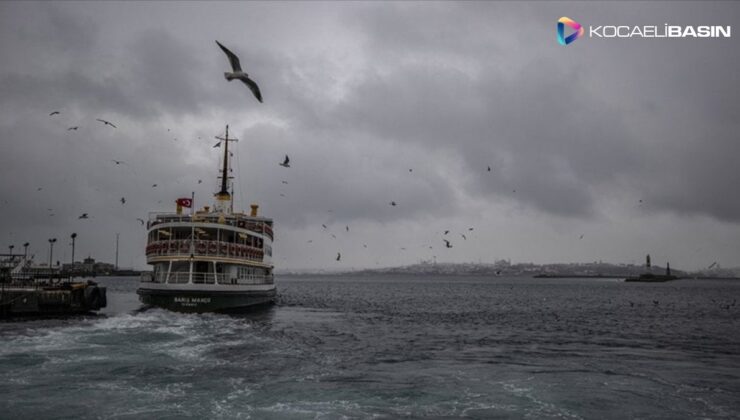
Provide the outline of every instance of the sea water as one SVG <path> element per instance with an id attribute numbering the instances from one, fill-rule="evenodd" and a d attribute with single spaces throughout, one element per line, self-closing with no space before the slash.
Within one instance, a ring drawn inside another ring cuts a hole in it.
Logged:
<path id="1" fill-rule="evenodd" d="M 244 315 L 180 314 L 158 309 L 142 311 L 135 292 L 137 281 L 131 278 L 106 278 L 97 280 L 108 288 L 108 307 L 97 316 L 0 322 L 0 418 L 101 418 L 105 419 L 180 418 L 334 419 L 347 418 L 573 418 L 727 419 L 740 417 L 740 281 L 682 280 L 665 283 L 627 283 L 614 279 L 547 279 L 484 277 L 408 276 L 301 276 L 277 278 L 279 294 L 277 305 Z"/>

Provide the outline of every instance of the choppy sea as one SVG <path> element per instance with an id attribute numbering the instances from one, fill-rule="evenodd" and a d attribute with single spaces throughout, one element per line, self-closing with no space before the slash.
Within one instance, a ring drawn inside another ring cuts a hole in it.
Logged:
<path id="1" fill-rule="evenodd" d="M 557 279 L 399 276 L 335 277 L 299 276 L 278 278 L 279 297 L 277 305 L 247 315 L 184 315 L 157 309 L 141 311 L 136 294 L 136 278 L 98 278 L 108 289 L 108 307 L 98 316 L 0 323 L 0 418 L 157 419 L 207 418 L 306 419 L 374 418 L 585 419 L 740 419 L 740 281 L 684 280 L 658 284 L 625 283 L 615 279 Z"/>

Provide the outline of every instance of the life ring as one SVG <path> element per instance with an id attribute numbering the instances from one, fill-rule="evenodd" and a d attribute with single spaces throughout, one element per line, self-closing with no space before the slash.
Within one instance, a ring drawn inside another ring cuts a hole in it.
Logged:
<path id="1" fill-rule="evenodd" d="M 209 248 L 209 253 L 214 254 L 216 254 L 217 250 L 217 246 L 216 242 L 210 241 Z"/>
<path id="2" fill-rule="evenodd" d="M 205 253 L 207 248 L 205 242 L 203 241 L 199 241 L 197 248 L 198 253 L 202 254 Z"/>

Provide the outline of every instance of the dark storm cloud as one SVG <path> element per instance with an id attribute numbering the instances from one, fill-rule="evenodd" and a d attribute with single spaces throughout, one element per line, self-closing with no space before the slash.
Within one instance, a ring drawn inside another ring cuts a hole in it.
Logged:
<path id="1" fill-rule="evenodd" d="M 626 72 L 604 71 L 601 75 L 585 66 L 587 54 L 609 65 L 620 58 L 610 50 L 608 54 L 591 50 L 565 64 L 554 46 L 529 48 L 512 63 L 505 63 L 509 55 L 494 37 L 477 38 L 467 25 L 453 25 L 437 30 L 440 20 L 450 19 L 450 10 L 469 17 L 474 27 L 482 22 L 465 11 L 429 8 L 420 12 L 425 18 L 419 18 L 416 8 L 401 6 L 375 9 L 356 19 L 361 25 L 368 48 L 384 57 L 403 58 L 397 61 L 379 60 L 370 63 L 364 78 L 350 93 L 336 120 L 369 131 L 381 138 L 420 142 L 430 147 L 446 147 L 460 151 L 469 163 L 473 180 L 469 194 L 489 193 L 513 196 L 548 213 L 577 216 L 592 214 L 594 202 L 622 188 L 625 182 L 632 187 L 634 196 L 645 195 L 655 199 L 654 208 L 672 212 L 706 214 L 726 220 L 740 220 L 740 198 L 710 201 L 708 195 L 724 191 L 739 180 L 727 157 L 734 155 L 713 152 L 735 148 L 724 140 L 734 136 L 738 102 L 737 91 L 727 88 L 737 76 L 730 69 L 737 68 L 737 53 L 727 54 L 728 41 L 707 47 L 695 45 L 678 50 L 675 62 L 656 63 L 651 46 L 637 48 L 638 60 L 618 64 Z M 639 90 L 628 92 L 646 107 L 669 107 L 660 119 L 654 112 L 653 126 L 669 127 L 660 133 L 664 140 L 655 142 L 645 138 L 658 133 L 633 127 L 634 110 L 613 99 L 625 95 L 622 80 L 659 86 L 643 97 Z M 680 127 L 685 122 L 675 121 L 670 108 L 689 109 L 688 125 L 703 128 L 708 133 L 701 147 L 694 147 Z M 551 35 L 555 15 L 542 16 L 540 25 L 528 22 L 543 39 Z M 714 160 L 720 168 L 709 171 L 692 162 Z M 494 21 L 501 34 L 510 18 Z M 670 140 L 688 147 L 674 148 L 662 147 Z M 495 178 L 481 169 L 493 165 Z M 660 179 L 661 191 L 652 188 L 653 180 Z M 685 63 L 704 62 L 710 69 Z M 679 94 L 689 89 L 694 100 Z M 664 182 L 687 177 L 686 182 Z M 705 77 L 708 69 L 718 77 Z M 683 15 L 692 16 L 694 8 Z M 625 67 L 635 63 L 636 70 Z"/>
<path id="2" fill-rule="evenodd" d="M 514 223 L 502 252 L 532 248 L 530 241 L 537 241 L 539 256 L 561 255 L 560 237 L 540 238 L 549 228 L 567 236 L 574 225 L 613 219 L 617 224 L 634 217 L 659 217 L 664 232 L 683 231 L 684 221 L 706 214 L 719 226 L 733 226 L 740 218 L 740 198 L 728 193 L 740 181 L 734 160 L 738 153 L 738 51 L 735 40 L 579 42 L 563 48 L 554 37 L 555 20 L 564 13 L 591 22 L 649 23 L 736 20 L 737 8 L 647 4 L 638 8 L 617 3 L 524 5 L 508 3 L 313 3 L 291 7 L 261 3 L 202 5 L 104 3 L 100 4 L 2 3 L 0 9 L 0 176 L 19 181 L 0 184 L 2 197 L 18 197 L 0 205 L 3 229 L 44 240 L 50 235 L 68 235 L 71 229 L 87 229 L 90 249 L 103 249 L 116 231 L 130 234 L 126 251 L 140 261 L 144 233 L 136 219 L 151 211 L 172 210 L 172 199 L 195 192 L 197 206 L 211 204 L 219 151 L 210 147 L 227 122 L 240 142 L 234 146 L 237 208 L 259 203 L 263 214 L 276 218 L 282 249 L 304 262 L 313 255 L 291 242 L 328 227 L 365 226 L 370 243 L 439 241 L 430 225 L 465 224 L 478 217 L 496 234 L 469 249 L 461 242 L 449 253 L 462 259 L 497 248 L 496 237 L 505 224 Z M 241 82 L 223 80 L 230 65 L 213 40 L 217 39 L 234 51 L 264 94 L 265 103 L 259 104 Z M 285 154 L 291 155 L 292 169 L 277 166 Z M 94 118 L 110 119 L 120 128 L 105 127 Z M 529 239 L 517 238 L 524 225 L 531 230 Z M 83 210 L 94 216 L 86 222 L 76 219 Z M 409 253 L 409 258 L 431 258 L 431 254 Z M 57 108 L 61 116 L 48 117 Z"/>

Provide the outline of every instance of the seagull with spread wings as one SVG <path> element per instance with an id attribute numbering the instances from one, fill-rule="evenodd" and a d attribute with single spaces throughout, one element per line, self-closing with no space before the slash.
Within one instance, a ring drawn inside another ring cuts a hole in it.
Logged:
<path id="1" fill-rule="evenodd" d="M 290 163 L 289 165 L 290 160 L 288 156 L 289 155 L 285 155 L 285 158 L 283 162 L 278 164 L 281 166 L 288 168 L 290 167 Z"/>
<path id="2" fill-rule="evenodd" d="M 113 128 L 117 128 L 117 126 L 110 122 L 102 119 L 100 119 L 99 118 L 95 120 L 104 123 L 104 125 L 109 125 L 113 127 Z"/>
<path id="3" fill-rule="evenodd" d="M 238 79 L 248 86 L 258 101 L 261 103 L 263 102 L 260 90 L 257 84 L 247 76 L 249 75 L 243 71 L 242 71 L 239 59 L 235 54 L 217 41 L 215 41 L 227 56 L 231 65 L 233 72 L 225 72 L 224 75 L 227 81 L 230 81 L 234 79 Z"/>

